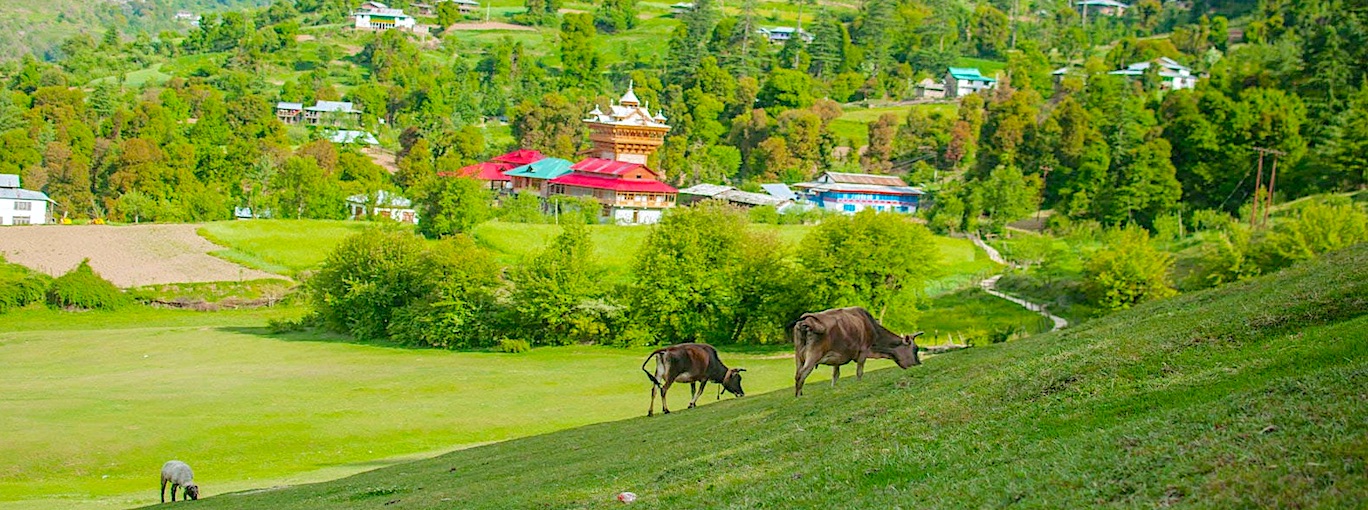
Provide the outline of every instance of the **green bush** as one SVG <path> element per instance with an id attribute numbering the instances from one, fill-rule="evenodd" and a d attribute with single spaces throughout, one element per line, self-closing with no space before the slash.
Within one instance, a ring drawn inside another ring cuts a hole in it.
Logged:
<path id="1" fill-rule="evenodd" d="M 1177 292 L 1168 285 L 1168 272 L 1174 261 L 1172 256 L 1153 247 L 1150 243 L 1148 232 L 1138 227 L 1132 227 L 1108 233 L 1105 247 L 1093 254 L 1086 264 L 1084 272 L 1084 288 L 1089 298 L 1094 304 L 1109 310 L 1125 309 L 1145 301 L 1172 296 Z"/>
<path id="2" fill-rule="evenodd" d="M 132 301 L 123 291 L 94 272 L 85 258 L 76 268 L 54 280 L 47 291 L 47 305 L 56 308 L 67 308 L 112 310 L 127 306 Z"/>
<path id="3" fill-rule="evenodd" d="M 488 346 L 493 342 L 494 290 L 499 285 L 499 269 L 492 256 L 466 235 L 458 235 L 439 242 L 425 242 L 422 238 L 407 232 L 376 229 L 357 234 L 344 240 L 329 256 L 324 265 L 307 283 L 312 307 L 323 327 L 361 339 L 394 341 L 406 345 L 451 348 Z"/>
<path id="4" fill-rule="evenodd" d="M 20 265 L 7 263 L 0 256 L 0 313 L 4 313 L 11 309 L 21 308 L 30 304 L 44 301 L 46 291 L 51 283 L 52 278 L 44 274 L 32 271 Z"/>
<path id="5" fill-rule="evenodd" d="M 510 353 L 521 353 L 531 351 L 531 346 L 527 341 L 515 339 L 501 339 L 496 348 L 497 352 Z"/>

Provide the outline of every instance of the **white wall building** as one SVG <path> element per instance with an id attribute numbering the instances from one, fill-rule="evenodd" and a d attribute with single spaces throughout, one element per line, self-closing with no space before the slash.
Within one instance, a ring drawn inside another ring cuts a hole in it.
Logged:
<path id="1" fill-rule="evenodd" d="M 353 13 L 356 29 L 381 31 L 390 29 L 413 30 L 417 24 L 415 18 L 404 13 L 402 9 L 394 9 L 378 2 L 366 2 L 360 9 Z"/>
<path id="2" fill-rule="evenodd" d="M 0 174 L 0 225 L 19 225 L 44 224 L 49 222 L 49 204 L 52 202 L 45 193 L 20 188 L 20 180 L 18 175 L 10 174 Z"/>

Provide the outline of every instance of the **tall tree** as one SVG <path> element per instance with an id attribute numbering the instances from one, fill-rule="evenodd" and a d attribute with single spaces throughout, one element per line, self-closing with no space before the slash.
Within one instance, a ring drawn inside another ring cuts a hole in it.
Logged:
<path id="1" fill-rule="evenodd" d="M 570 13 L 563 17 L 560 34 L 560 45 L 563 68 L 562 82 L 565 86 L 585 88 L 591 90 L 597 89 L 602 80 L 601 75 L 602 60 L 596 46 L 593 16 L 585 13 Z"/>

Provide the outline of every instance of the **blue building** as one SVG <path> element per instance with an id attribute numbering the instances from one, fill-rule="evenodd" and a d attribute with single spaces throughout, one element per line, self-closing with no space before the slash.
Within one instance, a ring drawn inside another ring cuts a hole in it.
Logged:
<path id="1" fill-rule="evenodd" d="M 918 210 L 922 190 L 905 184 L 901 178 L 895 176 L 831 172 L 826 172 L 815 181 L 795 184 L 804 198 L 824 209 L 839 211 L 848 214 L 853 214 L 865 209 L 910 214 Z"/>

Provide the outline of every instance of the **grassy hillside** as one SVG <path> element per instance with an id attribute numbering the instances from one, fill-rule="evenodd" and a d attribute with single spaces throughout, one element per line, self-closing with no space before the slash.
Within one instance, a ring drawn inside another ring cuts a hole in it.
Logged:
<path id="1" fill-rule="evenodd" d="M 1362 507 L 1368 500 L 1368 397 L 1368 279 L 1352 276 L 1368 274 L 1368 248 L 1362 246 L 1267 277 L 1148 305 L 1058 333 L 936 357 L 909 371 L 879 370 L 861 382 L 851 380 L 834 389 L 818 384 L 801 400 L 783 390 L 656 418 L 637 418 L 475 448 L 331 482 L 201 500 L 197 508 L 608 508 L 616 492 L 630 490 L 640 495 L 637 506 L 647 508 L 777 507 L 888 508 L 1022 506 L 1068 508 L 1099 506 L 1296 507 Z"/>
<path id="2" fill-rule="evenodd" d="M 395 458 L 432 455 L 459 447 L 645 414 L 649 386 L 638 368 L 649 350 L 596 347 L 543 348 L 520 354 L 409 349 L 341 342 L 316 333 L 271 336 L 262 325 L 269 319 L 298 315 L 303 310 L 282 308 L 210 313 L 137 308 L 118 312 L 67 313 L 37 308 L 4 314 L 4 332 L 0 332 L 0 388 L 0 500 L 2 509 L 119 508 L 155 502 L 155 474 L 164 461 L 175 457 L 189 462 L 209 493 L 332 479 L 395 462 Z M 746 389 L 757 393 L 789 386 L 791 361 L 767 352 L 739 353 L 723 348 L 724 360 L 747 368 Z M 675 407 L 685 407 L 687 389 L 671 394 Z"/>

